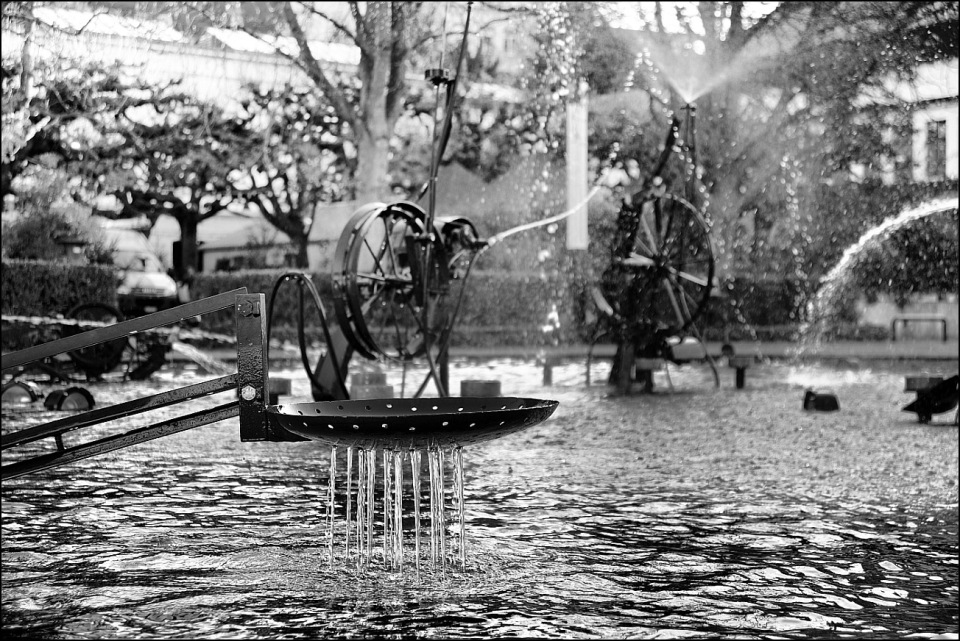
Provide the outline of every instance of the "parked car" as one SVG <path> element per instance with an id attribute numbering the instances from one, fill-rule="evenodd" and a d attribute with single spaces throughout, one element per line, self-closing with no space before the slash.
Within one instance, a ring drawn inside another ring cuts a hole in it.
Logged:
<path id="1" fill-rule="evenodd" d="M 121 269 L 121 280 L 117 292 L 119 309 L 128 318 L 135 317 L 173 307 L 179 304 L 178 289 L 177 283 L 166 271 L 144 235 L 138 231 L 130 229 L 106 228 L 105 233 L 109 243 L 114 247 L 114 264 Z"/>

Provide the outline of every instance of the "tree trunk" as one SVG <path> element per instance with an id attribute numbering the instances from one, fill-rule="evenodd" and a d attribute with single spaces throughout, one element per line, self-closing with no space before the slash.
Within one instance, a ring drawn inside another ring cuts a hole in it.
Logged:
<path id="1" fill-rule="evenodd" d="M 401 105 L 391 95 L 392 83 L 398 82 L 392 74 L 403 73 L 404 65 L 394 59 L 394 48 L 392 24 L 395 18 L 400 19 L 390 3 L 368 3 L 365 25 L 369 35 L 367 50 L 362 54 L 359 72 L 362 84 L 359 104 L 363 125 L 357 128 L 358 139 L 357 166 L 355 177 L 355 198 L 361 203 L 389 200 L 391 196 L 389 182 L 389 146 Z"/>
<path id="2" fill-rule="evenodd" d="M 295 238 L 294 239 L 298 249 L 296 267 L 306 270 L 310 269 L 308 250 L 308 235 L 304 234 Z"/>
<path id="3" fill-rule="evenodd" d="M 390 131 L 383 117 L 371 117 L 368 126 L 371 132 L 359 131 L 355 195 L 356 200 L 361 204 L 390 200 L 390 190 L 388 176 Z"/>
<path id="4" fill-rule="evenodd" d="M 181 264 L 177 267 L 185 279 L 200 270 L 198 255 L 197 233 L 198 227 L 197 217 L 190 212 L 187 212 L 177 217 L 180 228 L 181 236 Z"/>
<path id="5" fill-rule="evenodd" d="M 23 3 L 25 30 L 21 55 L 20 89 L 24 99 L 24 104 L 28 107 L 34 94 L 33 85 L 33 72 L 34 68 L 33 59 L 34 37 L 34 17 L 32 3 Z"/>

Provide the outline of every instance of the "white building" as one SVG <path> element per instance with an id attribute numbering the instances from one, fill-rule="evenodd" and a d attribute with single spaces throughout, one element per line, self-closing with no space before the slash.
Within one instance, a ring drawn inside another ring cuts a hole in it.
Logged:
<path id="1" fill-rule="evenodd" d="M 915 86 L 903 88 L 903 97 L 915 105 L 913 114 L 912 165 L 912 174 L 915 181 L 956 180 L 960 175 L 960 156 L 957 151 L 960 138 L 960 89 L 960 71 L 957 57 L 949 60 L 921 65 L 918 70 L 918 81 Z"/>
<path id="2" fill-rule="evenodd" d="M 880 90 L 861 96 L 861 104 L 893 104 L 894 100 L 908 104 L 911 112 L 911 136 L 899 145 L 902 150 L 897 158 L 881 157 L 876 173 L 885 184 L 892 185 L 902 181 L 935 182 L 957 179 L 960 175 L 960 157 L 958 153 L 960 101 L 958 57 L 919 65 L 916 69 L 916 80 L 909 83 L 892 79 Z M 858 163 L 850 169 L 860 177 L 866 176 L 869 170 Z M 886 142 L 896 142 L 893 131 L 888 129 Z"/>
<path id="3" fill-rule="evenodd" d="M 203 100 L 215 102 L 223 106 L 236 99 L 245 85 L 254 84 L 264 89 L 279 88 L 287 84 L 303 86 L 309 84 L 302 71 L 266 43 L 242 32 L 210 28 L 201 45 L 191 44 L 181 32 L 160 23 L 135 20 L 103 13 L 98 14 L 48 6 L 38 6 L 33 9 L 35 20 L 29 52 L 35 58 L 58 60 L 95 60 L 107 63 L 122 62 L 131 73 L 149 82 L 164 83 L 181 78 L 183 88 Z M 311 42 L 311 50 L 320 62 L 336 70 L 355 68 L 359 61 L 359 49 L 344 44 Z M 20 55 L 24 47 L 24 27 L 8 17 L 3 24 L 2 51 L 3 56 Z M 285 39 L 276 39 L 278 48 L 289 50 L 292 44 Z"/>

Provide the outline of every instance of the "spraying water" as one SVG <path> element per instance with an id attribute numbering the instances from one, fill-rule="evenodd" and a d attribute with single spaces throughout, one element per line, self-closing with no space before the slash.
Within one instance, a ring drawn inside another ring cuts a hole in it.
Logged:
<path id="1" fill-rule="evenodd" d="M 645 57 L 660 71 L 663 78 L 679 95 L 685 103 L 693 103 L 699 98 L 725 84 L 753 73 L 757 70 L 760 62 L 759 58 L 748 52 L 742 51 L 735 53 L 732 59 L 724 63 L 718 62 L 716 58 L 710 58 L 698 52 L 696 46 L 682 52 L 677 52 L 667 45 L 650 40 L 645 43 Z"/>
<path id="2" fill-rule="evenodd" d="M 879 246 L 896 231 L 914 222 L 932 215 L 958 210 L 958 197 L 929 201 L 885 220 L 880 224 L 864 233 L 858 241 L 846 249 L 837 265 L 823 278 L 821 287 L 808 306 L 808 321 L 800 330 L 801 346 L 807 346 L 821 339 L 824 330 L 836 316 L 840 301 L 848 295 L 849 289 L 852 284 L 854 271 L 860 259 L 866 252 Z"/>

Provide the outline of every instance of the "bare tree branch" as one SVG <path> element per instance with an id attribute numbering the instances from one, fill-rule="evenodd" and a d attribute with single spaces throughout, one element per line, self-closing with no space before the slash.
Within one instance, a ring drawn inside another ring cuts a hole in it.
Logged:
<path id="1" fill-rule="evenodd" d="M 535 10 L 528 6 L 505 6 L 501 3 L 480 0 L 477 4 L 487 8 L 495 10 L 504 13 L 512 14 L 533 15 L 535 14 Z M 518 3 L 510 3 L 510 5 L 515 5 Z"/>
<path id="2" fill-rule="evenodd" d="M 354 108 L 347 102 L 342 93 L 327 77 L 310 50 L 309 43 L 290 2 L 283 2 L 284 17 L 298 46 L 300 66 L 308 75 L 323 91 L 328 100 L 332 103 L 338 115 L 355 129 L 365 128 L 366 126 L 362 119 L 358 118 Z"/>
<path id="3" fill-rule="evenodd" d="M 362 49 L 369 45 L 371 37 L 364 17 L 360 10 L 357 2 L 351 0 L 348 4 L 356 26 L 356 33 L 355 40 L 358 46 Z"/>
<path id="4" fill-rule="evenodd" d="M 407 26 L 408 7 L 414 16 L 423 3 L 417 2 L 412 3 L 396 2 L 392 5 L 391 24 L 391 41 L 389 74 L 386 100 L 387 104 L 387 113 L 392 117 L 397 116 L 406 92 L 406 85 L 404 76 L 406 59 L 408 51 L 404 41 L 404 36 Z"/>
<path id="5" fill-rule="evenodd" d="M 347 36 L 358 46 L 360 45 L 358 33 L 351 31 L 349 27 L 341 22 L 331 17 L 327 14 L 315 8 L 314 3 L 307 4 L 305 1 L 299 3 L 304 10 L 318 17 L 327 21 L 335 27 L 339 31 Z"/>
<path id="6" fill-rule="evenodd" d="M 198 218 L 198 222 L 201 222 L 209 218 L 226 209 L 231 201 L 230 197 L 219 200 L 205 212 L 200 214 Z"/>

